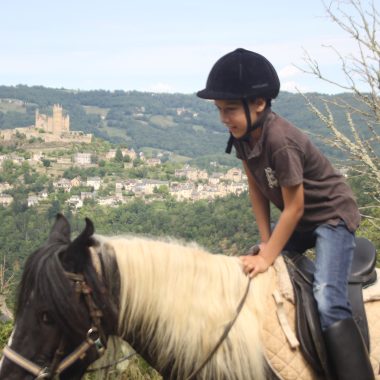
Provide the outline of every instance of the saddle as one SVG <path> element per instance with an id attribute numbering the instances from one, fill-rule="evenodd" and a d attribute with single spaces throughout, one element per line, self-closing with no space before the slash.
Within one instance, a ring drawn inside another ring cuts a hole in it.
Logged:
<path id="1" fill-rule="evenodd" d="M 329 368 L 326 351 L 319 319 L 319 315 L 313 293 L 312 287 L 315 269 L 313 261 L 303 255 L 297 253 L 287 252 L 283 252 L 284 260 L 286 264 L 293 287 L 296 307 L 296 333 L 304 356 L 316 373 L 327 378 L 332 378 Z M 376 262 L 376 250 L 373 244 L 365 238 L 357 237 L 348 289 L 353 316 L 361 332 L 368 350 L 370 350 L 368 326 L 363 300 L 362 289 L 375 283 L 377 277 L 375 268 Z"/>

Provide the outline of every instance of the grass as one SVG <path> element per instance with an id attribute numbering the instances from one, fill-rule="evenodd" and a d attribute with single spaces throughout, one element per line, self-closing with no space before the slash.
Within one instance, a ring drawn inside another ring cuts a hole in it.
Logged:
<path id="1" fill-rule="evenodd" d="M 85 110 L 86 114 L 94 114 L 99 115 L 105 117 L 106 117 L 107 114 L 109 110 L 109 108 L 104 108 L 93 106 L 83 106 L 84 110 Z"/>
<path id="2" fill-rule="evenodd" d="M 176 126 L 177 124 L 174 122 L 173 121 L 171 116 L 155 115 L 150 118 L 150 122 L 154 125 L 164 128 L 167 128 Z"/>
<path id="3" fill-rule="evenodd" d="M 3 100 L 2 102 L 0 99 L 0 111 L 5 113 L 8 112 L 17 112 L 24 113 L 26 112 L 26 108 L 25 106 L 15 102 L 8 102 Z"/>

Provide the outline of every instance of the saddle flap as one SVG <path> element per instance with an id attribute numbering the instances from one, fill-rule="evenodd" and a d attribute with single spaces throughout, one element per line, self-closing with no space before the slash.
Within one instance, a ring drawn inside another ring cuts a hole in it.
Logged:
<path id="1" fill-rule="evenodd" d="M 368 239 L 361 237 L 356 237 L 356 246 L 353 258 L 351 273 L 351 277 L 354 281 L 355 278 L 360 278 L 373 273 L 376 265 L 376 251 L 375 247 Z"/>

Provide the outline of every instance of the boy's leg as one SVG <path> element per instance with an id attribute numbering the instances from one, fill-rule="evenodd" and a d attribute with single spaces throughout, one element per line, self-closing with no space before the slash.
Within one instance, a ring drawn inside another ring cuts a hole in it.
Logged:
<path id="1" fill-rule="evenodd" d="M 315 246 L 315 238 L 312 231 L 307 232 L 303 232 L 295 231 L 290 238 L 283 249 L 283 251 L 296 252 L 300 254 L 303 254 L 306 250 L 311 248 Z"/>
<path id="2" fill-rule="evenodd" d="M 343 222 L 336 226 L 322 225 L 315 230 L 316 240 L 316 259 L 315 263 L 316 269 L 313 291 L 317 302 L 328 355 L 331 366 L 337 380 L 353 380 L 360 379 L 373 380 L 374 376 L 365 344 L 360 332 L 353 318 L 348 298 L 348 282 L 355 245 L 354 235 L 347 228 Z"/>
<path id="3" fill-rule="evenodd" d="M 316 269 L 313 289 L 315 298 L 317 302 L 321 320 L 322 329 L 324 330 L 337 321 L 352 317 L 351 308 L 348 299 L 348 279 L 350 274 L 355 244 L 355 236 L 347 228 L 345 224 L 342 222 L 335 226 L 325 224 L 318 227 L 314 232 L 316 239 L 315 249 L 316 253 L 315 265 Z"/>

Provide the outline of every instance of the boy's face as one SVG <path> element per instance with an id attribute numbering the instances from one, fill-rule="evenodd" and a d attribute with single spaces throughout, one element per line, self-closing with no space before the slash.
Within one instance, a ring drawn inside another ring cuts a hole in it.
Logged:
<path id="1" fill-rule="evenodd" d="M 214 100 L 214 103 L 219 111 L 220 119 L 226 126 L 234 137 L 238 139 L 244 136 L 246 132 L 247 128 L 247 120 L 242 101 L 240 100 Z M 259 115 L 265 108 L 266 103 L 265 100 L 259 98 L 249 103 L 250 115 L 252 124 L 255 123 Z"/>

